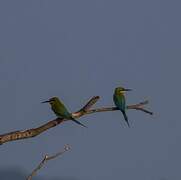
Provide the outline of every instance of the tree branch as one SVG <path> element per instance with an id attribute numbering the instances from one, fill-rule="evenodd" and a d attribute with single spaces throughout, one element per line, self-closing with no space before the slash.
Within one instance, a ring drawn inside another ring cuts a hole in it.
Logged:
<path id="1" fill-rule="evenodd" d="M 47 161 L 54 159 L 63 154 L 67 151 L 70 150 L 70 146 L 69 145 L 65 145 L 64 148 L 65 149 L 51 156 L 45 155 L 44 158 L 39 164 L 32 172 L 27 178 L 27 180 L 32 180 L 33 176 L 34 176 L 38 173 L 36 172 L 41 169 L 45 164 L 46 162 L 47 164 Z"/>
<path id="2" fill-rule="evenodd" d="M 7 142 L 23 139 L 30 138 L 37 136 L 45 131 L 58 125 L 66 121 L 71 120 L 69 119 L 57 118 L 55 119 L 50 121 L 43 125 L 39 127 L 25 130 L 21 131 L 15 131 L 0 135 L 0 144 L 3 144 Z M 100 98 L 99 96 L 95 96 L 91 98 L 84 107 L 79 110 L 79 111 L 72 113 L 73 117 L 77 119 L 85 115 L 100 112 L 102 112 L 115 111 L 119 109 L 115 107 L 106 107 L 91 109 L 91 108 Z M 127 109 L 132 109 L 141 111 L 149 114 L 151 115 L 154 113 L 149 111 L 144 108 L 145 105 L 148 104 L 148 101 L 144 101 L 137 104 L 127 106 Z"/>

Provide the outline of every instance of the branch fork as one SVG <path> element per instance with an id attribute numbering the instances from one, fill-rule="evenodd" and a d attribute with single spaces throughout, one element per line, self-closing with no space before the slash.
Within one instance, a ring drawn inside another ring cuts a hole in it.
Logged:
<path id="1" fill-rule="evenodd" d="M 70 150 L 71 149 L 69 145 L 65 145 L 64 148 L 64 149 L 57 153 L 53 155 L 49 156 L 50 155 L 45 155 L 43 159 L 39 164 L 32 172 L 27 178 L 26 180 L 32 180 L 33 176 L 35 176 L 36 175 L 38 170 L 39 170 L 50 160 L 52 160 L 58 157 L 59 156 L 63 155 L 65 152 Z"/>

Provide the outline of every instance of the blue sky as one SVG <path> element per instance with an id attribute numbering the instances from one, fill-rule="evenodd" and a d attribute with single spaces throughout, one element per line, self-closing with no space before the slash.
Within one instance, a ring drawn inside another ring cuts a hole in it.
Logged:
<path id="1" fill-rule="evenodd" d="M 127 104 L 136 103 L 145 99 L 150 100 L 149 108 L 156 113 L 152 116 L 131 110 L 127 113 L 132 128 L 127 127 L 120 112 L 113 112 L 101 113 L 83 117 L 81 121 L 89 127 L 88 129 L 82 128 L 71 122 L 56 127 L 35 138 L 8 143 L 1 146 L 0 178 L 9 179 L 11 174 L 14 179 L 22 179 L 29 174 L 42 158 L 44 154 L 51 154 L 58 151 L 67 143 L 72 146 L 72 150 L 62 157 L 50 162 L 36 176 L 37 180 L 46 179 L 78 180 L 113 179 L 160 180 L 165 179 L 180 180 L 181 176 L 180 169 L 180 152 L 181 148 L 180 141 L 181 134 L 180 129 L 180 85 L 181 31 L 180 16 L 180 1 L 145 1 L 141 0 L 135 1 L 55 1 L 24 1 L 20 0 L 14 1 L 1 0 L 0 5 L 0 91 L 1 121 L 0 134 L 16 130 L 20 130 L 39 126 L 55 117 L 48 105 L 39 103 L 53 96 L 59 96 L 71 111 L 78 110 L 91 96 L 98 95 L 102 97 L 96 106 L 113 106 L 112 96 L 114 88 L 119 85 L 134 89 L 127 96 Z"/>

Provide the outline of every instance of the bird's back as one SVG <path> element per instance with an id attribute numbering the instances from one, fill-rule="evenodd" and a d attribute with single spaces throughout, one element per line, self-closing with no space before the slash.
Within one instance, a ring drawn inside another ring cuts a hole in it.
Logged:
<path id="1" fill-rule="evenodd" d="M 54 112 L 57 116 L 62 117 L 70 118 L 71 116 L 71 115 L 66 108 L 63 103 L 60 102 L 62 101 L 57 101 L 51 106 L 53 107 L 51 107 Z"/>

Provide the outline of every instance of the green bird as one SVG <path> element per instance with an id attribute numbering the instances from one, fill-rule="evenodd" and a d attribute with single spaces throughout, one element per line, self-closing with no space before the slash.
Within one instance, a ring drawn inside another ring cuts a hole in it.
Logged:
<path id="1" fill-rule="evenodd" d="M 44 103 L 49 103 L 51 106 L 52 111 L 55 113 L 58 118 L 61 118 L 70 119 L 76 123 L 84 127 L 86 127 L 86 126 L 73 118 L 72 115 L 67 109 L 64 105 L 60 100 L 58 97 L 53 97 L 51 98 L 47 101 L 41 102 Z"/>
<path id="2" fill-rule="evenodd" d="M 113 100 L 117 108 L 121 111 L 128 126 L 129 128 L 130 126 L 128 120 L 128 118 L 126 114 L 126 105 L 125 92 L 127 91 L 131 91 L 131 89 L 126 89 L 122 87 L 119 87 L 115 88 L 115 89 L 113 97 Z"/>

